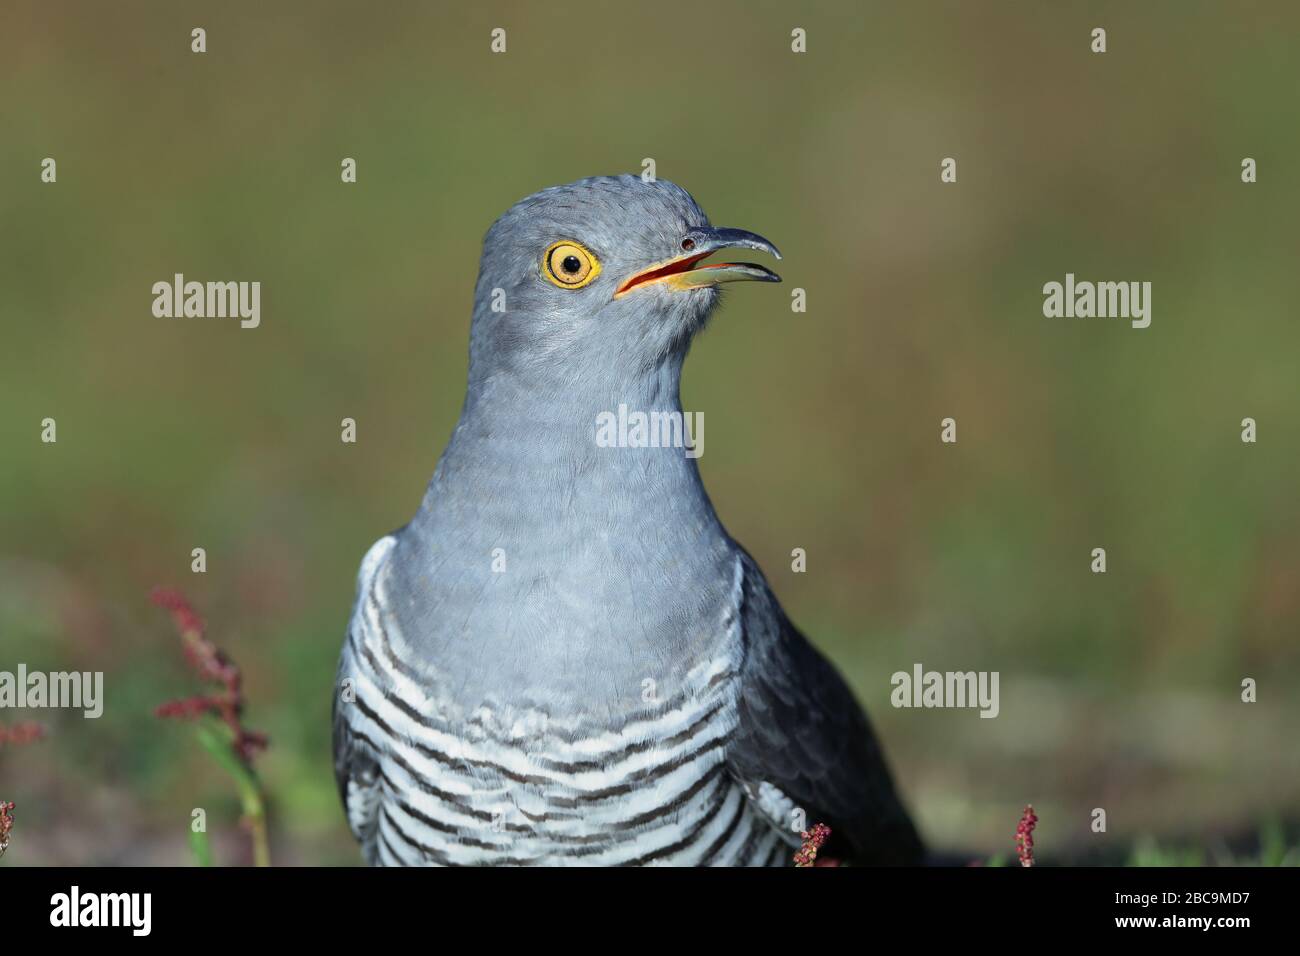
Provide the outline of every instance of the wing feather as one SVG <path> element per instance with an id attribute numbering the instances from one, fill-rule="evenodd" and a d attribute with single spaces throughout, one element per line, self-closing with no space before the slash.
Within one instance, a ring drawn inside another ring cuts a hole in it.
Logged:
<path id="1" fill-rule="evenodd" d="M 739 724 L 728 757 L 733 773 L 751 789 L 766 785 L 777 790 L 805 812 L 808 825 L 824 822 L 850 847 L 855 863 L 906 864 L 921 862 L 923 845 L 895 790 L 887 764 L 867 718 L 843 678 L 788 620 L 753 560 L 745 553 L 742 618 L 745 645 L 739 706 Z"/>

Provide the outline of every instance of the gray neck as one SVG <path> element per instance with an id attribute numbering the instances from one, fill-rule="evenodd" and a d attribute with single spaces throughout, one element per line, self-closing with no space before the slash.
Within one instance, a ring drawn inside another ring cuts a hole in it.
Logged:
<path id="1" fill-rule="evenodd" d="M 479 532 L 496 534 L 508 550 L 517 527 L 552 538 L 555 545 L 617 526 L 625 533 L 665 534 L 667 522 L 689 522 L 701 533 L 718 522 L 704 490 L 695 458 L 679 447 L 601 447 L 597 440 L 599 416 L 617 416 L 621 405 L 631 412 L 682 415 L 679 393 L 681 359 L 624 382 L 528 381 L 500 375 L 470 387 L 463 413 L 423 501 L 421 516 L 431 518 L 473 515 Z"/>
<path id="2" fill-rule="evenodd" d="M 455 696 L 471 707 L 491 692 L 480 680 L 483 660 L 493 660 L 497 691 L 514 682 L 517 699 L 571 693 L 595 680 L 608 690 L 610 708 L 638 707 L 640 681 L 673 682 L 678 669 L 693 665 L 724 637 L 722 622 L 734 593 L 736 553 L 703 489 L 696 462 L 681 448 L 597 447 L 596 415 L 624 404 L 637 411 L 679 411 L 680 361 L 618 387 L 598 387 L 588 382 L 546 389 L 505 376 L 472 383 L 461 419 L 438 467 L 419 512 L 400 537 L 394 571 L 402 579 L 394 593 L 414 594 L 402 632 L 456 681 Z"/>

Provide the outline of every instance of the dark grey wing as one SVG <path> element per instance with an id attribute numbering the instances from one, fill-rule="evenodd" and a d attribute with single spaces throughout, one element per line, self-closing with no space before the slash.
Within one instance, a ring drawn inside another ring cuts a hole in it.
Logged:
<path id="1" fill-rule="evenodd" d="M 805 814 L 808 827 L 824 822 L 850 851 L 853 862 L 873 864 L 919 864 L 924 849 L 914 825 L 896 794 L 887 764 L 863 710 L 837 671 L 790 623 L 753 560 L 745 553 L 741 620 L 745 642 L 739 706 L 739 724 L 727 758 L 732 771 L 753 794 L 774 788 Z"/>

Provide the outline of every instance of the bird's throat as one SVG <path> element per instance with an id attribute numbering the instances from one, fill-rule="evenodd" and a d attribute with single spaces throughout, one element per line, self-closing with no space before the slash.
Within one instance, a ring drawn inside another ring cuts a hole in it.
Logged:
<path id="1" fill-rule="evenodd" d="M 674 368 L 624 387 L 578 389 L 542 396 L 498 382 L 468 403 L 429 488 L 422 511 L 434 516 L 452 510 L 460 517 L 472 513 L 478 526 L 496 534 L 521 523 L 565 533 L 560 527 L 576 528 L 576 534 L 601 533 L 601 526 L 615 521 L 628 528 L 652 531 L 661 521 L 717 522 L 699 477 L 698 460 L 706 448 L 703 413 L 682 410 Z"/>

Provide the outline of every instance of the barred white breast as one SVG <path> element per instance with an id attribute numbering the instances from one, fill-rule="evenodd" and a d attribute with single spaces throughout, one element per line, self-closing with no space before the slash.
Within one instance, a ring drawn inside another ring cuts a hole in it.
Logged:
<path id="1" fill-rule="evenodd" d="M 724 748 L 737 723 L 737 659 L 717 658 L 699 663 L 672 699 L 647 702 L 615 726 L 598 726 L 584 714 L 551 714 L 501 701 L 487 701 L 469 713 L 455 712 L 427 693 L 430 681 L 401 658 L 384 612 L 383 566 L 395 540 L 390 536 L 375 544 L 362 564 L 357 601 L 339 672 L 344 694 L 336 706 L 336 733 L 347 736 L 344 796 L 350 823 L 370 863 L 389 865 L 787 865 L 798 836 L 778 828 L 769 813 L 727 769 Z"/>

